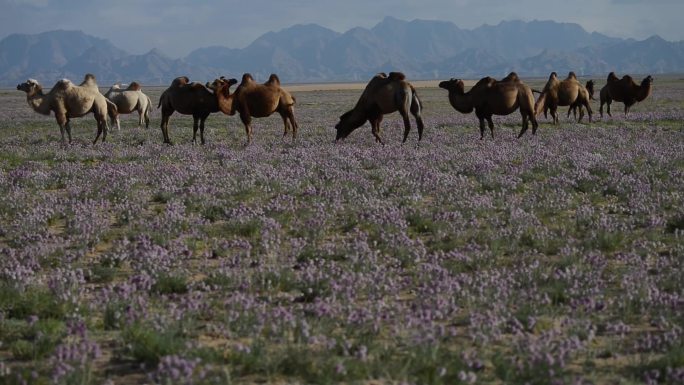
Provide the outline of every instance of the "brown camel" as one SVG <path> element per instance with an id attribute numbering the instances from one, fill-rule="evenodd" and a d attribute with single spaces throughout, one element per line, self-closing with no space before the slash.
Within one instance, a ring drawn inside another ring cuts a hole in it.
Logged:
<path id="1" fill-rule="evenodd" d="M 559 123 L 557 111 L 558 106 L 570 106 L 569 112 L 574 105 L 586 107 L 589 117 L 590 122 L 592 118 L 592 110 L 589 103 L 590 98 L 589 93 L 585 87 L 578 81 L 574 72 L 570 72 L 565 80 L 561 81 L 558 80 L 556 72 L 551 72 L 549 79 L 535 105 L 535 115 L 539 115 L 542 111 L 546 114 L 546 110 L 550 110 L 555 125 Z M 580 107 L 579 121 L 580 123 L 585 113 Z"/>
<path id="2" fill-rule="evenodd" d="M 223 77 L 211 83 L 207 83 L 206 87 L 213 89 L 219 101 L 222 111 L 231 116 L 238 112 L 244 125 L 247 136 L 247 144 L 252 142 L 252 136 L 251 118 L 268 117 L 277 111 L 280 115 L 284 124 L 284 138 L 292 127 L 292 140 L 296 139 L 298 127 L 294 114 L 294 107 L 296 100 L 290 93 L 281 87 L 280 81 L 277 75 L 271 74 L 268 80 L 263 84 L 257 83 L 250 74 L 244 73 L 241 82 L 232 95 L 229 91 L 230 86 L 235 83 L 233 79 L 227 80 Z"/>
<path id="3" fill-rule="evenodd" d="M 620 80 L 613 71 L 608 75 L 607 84 L 600 90 L 600 115 L 603 116 L 603 105 L 607 103 L 607 114 L 611 116 L 610 108 L 612 101 L 624 102 L 624 111 L 626 117 L 631 107 L 638 102 L 645 100 L 651 94 L 653 79 L 650 75 L 643 79 L 640 85 L 636 84 L 631 76 L 626 75 Z"/>
<path id="4" fill-rule="evenodd" d="M 409 117 L 409 112 L 414 116 L 418 130 L 419 141 L 421 140 L 424 128 L 421 114 L 422 104 L 413 86 L 405 78 L 405 74 L 398 72 L 390 72 L 389 77 L 384 73 L 379 73 L 372 78 L 367 85 L 354 108 L 341 116 L 339 121 L 335 127 L 337 131 L 336 141 L 346 138 L 353 131 L 363 125 L 366 121 L 370 121 L 373 134 L 377 142 L 383 144 L 380 125 L 383 115 L 399 111 L 403 119 L 404 127 L 403 144 L 407 140 L 411 127 Z"/>
<path id="5" fill-rule="evenodd" d="M 505 78 L 499 81 L 489 77 L 482 78 L 466 93 L 463 81 L 458 78 L 440 82 L 439 87 L 445 89 L 449 92 L 449 101 L 453 108 L 462 113 L 471 113 L 474 109 L 480 124 L 481 139 L 484 139 L 485 125 L 485 119 L 488 123 L 492 138 L 494 138 L 494 125 L 492 119 L 492 115 L 508 115 L 514 112 L 519 108 L 522 116 L 522 128 L 518 136 L 519 139 L 527 130 L 531 121 L 532 125 L 532 132 L 535 136 L 538 125 L 534 112 L 534 97 L 531 89 L 520 80 L 516 73 L 512 72 Z"/>
<path id="6" fill-rule="evenodd" d="M 69 144 L 72 141 L 70 119 L 80 117 L 92 112 L 97 123 L 97 134 L 93 144 L 97 142 L 98 138 L 102 135 L 102 142 L 106 140 L 108 128 L 107 115 L 114 119 L 117 115 L 117 110 L 115 105 L 107 100 L 97 89 L 96 85 L 77 86 L 67 79 L 62 79 L 55 84 L 49 93 L 45 94 L 40 84 L 35 79 L 28 79 L 27 82 L 17 85 L 17 89 L 26 92 L 28 105 L 37 112 L 44 115 L 48 115 L 53 111 L 60 130 L 62 143 L 66 143 L 65 132 L 67 133 Z M 88 76 L 84 82 L 88 81 Z"/>
<path id="7" fill-rule="evenodd" d="M 588 100 L 595 100 L 594 96 L 595 90 L 595 84 L 593 80 L 588 80 L 585 85 L 585 88 L 587 92 L 586 96 L 588 97 Z M 577 120 L 577 110 L 579 109 L 582 115 L 582 103 L 578 100 L 568 109 L 567 116 L 569 118 L 571 111 L 575 119 Z M 546 116 L 546 110 L 545 112 L 545 118 Z"/>
<path id="8" fill-rule="evenodd" d="M 158 106 L 162 108 L 161 128 L 163 136 L 164 143 L 171 144 L 168 131 L 168 125 L 170 117 L 174 111 L 187 115 L 192 115 L 194 120 L 193 127 L 193 143 L 196 143 L 196 135 L 199 127 L 200 133 L 201 143 L 205 145 L 204 131 L 205 121 L 209 114 L 220 111 L 217 95 L 200 83 L 196 82 L 190 82 L 188 77 L 182 76 L 173 80 L 171 85 L 161 94 Z"/>

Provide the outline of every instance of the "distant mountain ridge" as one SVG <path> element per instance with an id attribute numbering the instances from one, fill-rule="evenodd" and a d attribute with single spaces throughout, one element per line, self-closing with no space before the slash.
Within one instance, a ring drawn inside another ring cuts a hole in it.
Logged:
<path id="1" fill-rule="evenodd" d="M 460 28 L 451 22 L 420 20 L 406 21 L 388 17 L 370 29 L 358 27 L 339 33 L 315 24 L 297 25 L 275 32 L 265 33 L 245 48 L 239 49 L 217 46 L 198 48 L 183 58 L 173 59 L 154 49 L 142 55 L 132 55 L 116 47 L 107 40 L 91 36 L 79 31 L 52 31 L 33 35 L 13 34 L 0 40 L 0 85 L 9 86 L 33 76 L 47 85 L 64 76 L 78 82 L 87 71 L 96 74 L 101 85 L 106 86 L 118 81 L 129 82 L 133 80 L 152 85 L 165 85 L 181 74 L 200 81 L 210 80 L 220 75 L 239 78 L 243 72 L 250 72 L 258 79 L 266 79 L 270 73 L 278 73 L 283 82 L 365 81 L 379 71 L 403 70 L 411 79 L 433 79 L 457 77 L 476 78 L 487 75 L 501 77 L 514 70 L 522 76 L 545 76 L 552 71 L 602 75 L 610 71 L 622 73 L 665 73 L 684 72 L 684 42 L 669 42 L 655 35 L 642 41 L 614 38 L 596 32 L 590 33 L 577 24 L 548 21 L 506 21 L 469 30 Z"/>

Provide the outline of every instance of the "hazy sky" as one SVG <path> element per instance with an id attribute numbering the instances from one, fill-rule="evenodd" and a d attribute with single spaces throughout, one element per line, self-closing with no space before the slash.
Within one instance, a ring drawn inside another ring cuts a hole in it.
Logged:
<path id="1" fill-rule="evenodd" d="M 58 29 L 79 30 L 95 36 L 109 39 L 117 46 L 131 53 L 143 53 L 155 47 L 171 57 L 180 57 L 197 48 L 216 44 L 240 49 L 265 32 L 282 29 L 299 23 L 315 23 L 342 33 L 355 26 L 372 27 L 388 15 L 404 20 L 423 19 L 452 21 L 462 28 L 472 28 L 485 24 L 497 24 L 503 20 L 552 20 L 578 23 L 589 31 L 597 31 L 612 36 L 642 39 L 657 34 L 668 40 L 684 40 L 684 23 L 680 20 L 684 12 L 684 0 L 443 0 L 250 0 L 204 1 L 158 0 L 0 0 L 0 39 L 12 33 L 35 33 Z"/>

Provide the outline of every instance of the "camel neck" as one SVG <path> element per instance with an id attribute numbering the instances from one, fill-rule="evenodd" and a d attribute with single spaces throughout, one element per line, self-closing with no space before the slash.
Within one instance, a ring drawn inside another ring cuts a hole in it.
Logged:
<path id="1" fill-rule="evenodd" d="M 452 106 L 458 111 L 462 113 L 468 113 L 472 112 L 474 108 L 473 103 L 472 96 L 468 93 L 459 92 L 454 90 L 449 92 L 449 100 Z"/>
<path id="2" fill-rule="evenodd" d="M 44 115 L 49 115 L 51 110 L 50 109 L 50 104 L 47 96 L 43 94 L 42 90 L 38 90 L 35 94 L 31 95 L 27 95 L 27 101 L 30 107 L 34 109 L 34 111 Z"/>

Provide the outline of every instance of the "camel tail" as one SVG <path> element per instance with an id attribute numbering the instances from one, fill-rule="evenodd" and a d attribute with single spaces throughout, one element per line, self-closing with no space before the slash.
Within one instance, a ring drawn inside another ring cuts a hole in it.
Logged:
<path id="1" fill-rule="evenodd" d="M 107 112 L 109 116 L 112 121 L 115 121 L 118 115 L 119 115 L 117 105 L 107 99 L 105 99 L 107 103 Z"/>

